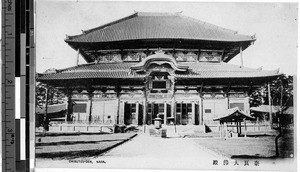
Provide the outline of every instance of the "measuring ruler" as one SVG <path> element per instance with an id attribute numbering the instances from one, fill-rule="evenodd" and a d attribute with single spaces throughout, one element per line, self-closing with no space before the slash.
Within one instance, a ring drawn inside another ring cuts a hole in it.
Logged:
<path id="1" fill-rule="evenodd" d="M 10 0 L 3 0 L 2 3 L 2 80 L 2 171 L 28 171 L 33 168 L 34 163 L 30 164 L 30 151 L 35 148 L 29 146 L 30 141 L 34 140 L 34 134 L 30 134 L 29 131 L 34 130 L 34 115 L 28 115 L 30 114 L 34 114 L 34 97 L 32 98 L 34 94 L 34 83 L 35 65 L 34 53 L 33 14 L 33 0 L 24 0 L 20 1 Z M 33 125 L 31 129 L 29 124 Z"/>
<path id="2" fill-rule="evenodd" d="M 2 167 L 3 171 L 16 171 L 15 146 L 15 133 L 16 135 L 15 126 L 15 54 L 16 50 L 15 45 L 15 6 L 14 1 L 8 1 L 4 0 L 6 1 L 2 1 L 2 54 Z"/>

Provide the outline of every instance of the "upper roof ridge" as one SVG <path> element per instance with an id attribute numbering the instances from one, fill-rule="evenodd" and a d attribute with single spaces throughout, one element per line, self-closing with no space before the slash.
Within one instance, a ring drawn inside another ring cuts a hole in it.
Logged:
<path id="1" fill-rule="evenodd" d="M 181 12 L 169 13 L 171 12 L 136 12 L 130 15 L 114 21 L 99 26 L 91 29 L 86 30 L 82 30 L 83 34 L 89 33 L 95 30 L 101 29 L 112 25 L 129 19 L 132 18 L 139 16 L 149 16 L 147 17 L 156 16 L 181 16 Z M 71 36 L 67 35 L 67 39 L 71 39 L 76 37 L 82 35 L 82 34 L 78 34 L 78 35 Z"/>
<path id="2" fill-rule="evenodd" d="M 106 42 L 123 40 L 142 39 L 162 38 L 181 39 L 198 39 L 216 41 L 243 42 L 241 41 L 255 41 L 255 38 L 247 35 L 240 34 L 236 31 L 224 28 L 217 25 L 213 24 L 197 19 L 183 15 L 182 12 L 136 12 L 128 16 L 88 30 L 82 31 L 82 33 L 77 35 L 71 36 L 67 36 L 65 40 L 67 43 L 74 42 L 88 42 L 89 38 L 93 42 Z M 183 26 L 187 29 L 187 33 L 181 30 L 180 23 L 187 24 Z M 166 32 L 166 28 L 171 27 L 173 28 L 170 32 Z M 151 29 L 157 27 L 157 32 L 152 32 Z M 197 30 L 190 28 L 188 28 L 194 26 L 198 26 Z M 85 36 L 88 34 L 95 34 L 90 36 Z M 204 27 L 203 29 L 199 29 L 199 27 Z M 176 23 L 176 27 L 174 27 L 174 23 Z M 159 22 L 164 22 L 162 23 L 158 25 Z M 161 25 L 165 26 L 163 29 Z M 124 27 L 123 30 L 119 28 Z M 126 31 L 126 34 L 122 33 Z"/>
<path id="3" fill-rule="evenodd" d="M 180 12 L 173 12 L 175 13 L 167 12 L 136 12 L 136 15 L 139 16 L 150 16 L 148 17 L 153 16 L 179 16 L 181 15 Z"/>

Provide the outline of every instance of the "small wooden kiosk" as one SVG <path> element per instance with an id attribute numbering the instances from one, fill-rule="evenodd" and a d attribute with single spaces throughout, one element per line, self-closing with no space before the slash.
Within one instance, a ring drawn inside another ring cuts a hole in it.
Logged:
<path id="1" fill-rule="evenodd" d="M 244 134 L 245 138 L 247 134 L 246 121 L 247 120 L 254 120 L 256 119 L 248 115 L 242 111 L 238 110 L 240 109 L 236 107 L 237 108 L 228 109 L 228 115 L 215 119 L 213 120 L 216 121 L 220 121 L 220 137 L 237 137 L 241 136 L 242 130 L 242 122 L 244 122 L 245 131 Z M 236 125 L 236 132 L 229 132 L 228 127 L 228 123 L 235 123 Z"/>

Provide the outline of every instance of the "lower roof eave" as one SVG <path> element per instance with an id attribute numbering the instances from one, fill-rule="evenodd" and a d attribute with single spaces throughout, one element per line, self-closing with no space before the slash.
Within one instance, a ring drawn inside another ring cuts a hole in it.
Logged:
<path id="1" fill-rule="evenodd" d="M 99 83 L 99 79 L 101 82 L 102 80 L 101 85 L 117 84 L 121 82 L 123 83 L 124 81 L 127 82 L 132 82 L 137 81 L 144 82 L 144 77 L 128 77 L 124 78 L 78 78 L 64 79 L 66 78 L 58 79 L 36 79 L 37 82 L 41 82 L 47 84 L 57 87 L 57 86 L 61 87 L 65 87 L 68 85 L 94 85 L 93 81 Z"/>
<path id="2" fill-rule="evenodd" d="M 226 76 L 214 77 L 216 76 L 208 77 L 203 77 L 195 75 L 196 76 L 184 76 L 186 77 L 179 76 L 175 78 L 180 79 L 264 79 L 271 80 L 278 77 L 283 74 L 278 74 L 278 75 L 262 76 L 258 76 L 242 77 Z"/>

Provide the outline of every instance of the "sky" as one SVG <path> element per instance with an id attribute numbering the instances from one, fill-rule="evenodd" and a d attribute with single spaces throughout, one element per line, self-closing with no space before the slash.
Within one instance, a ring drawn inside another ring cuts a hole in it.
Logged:
<path id="1" fill-rule="evenodd" d="M 61 69 L 76 65 L 76 60 L 77 52 L 64 42 L 66 35 L 74 35 L 81 34 L 83 30 L 87 30 L 130 15 L 136 12 L 169 12 L 173 13 L 182 11 L 182 15 L 187 16 L 236 31 L 240 34 L 255 35 L 257 39 L 253 45 L 252 45 L 243 52 L 244 66 L 252 68 L 258 68 L 263 66 L 263 70 L 275 70 L 280 68 L 280 72 L 290 75 L 296 75 L 297 71 L 298 35 L 298 12 L 296 3 L 249 3 L 227 2 L 218 3 L 190 2 L 150 2 L 142 1 L 127 2 L 97 1 L 79 1 L 69 0 L 65 1 L 51 0 L 36 0 L 36 56 L 37 72 L 40 73 L 50 68 Z M 238 55 L 228 63 L 240 65 L 240 56 Z M 80 63 L 86 63 L 81 57 Z"/>

